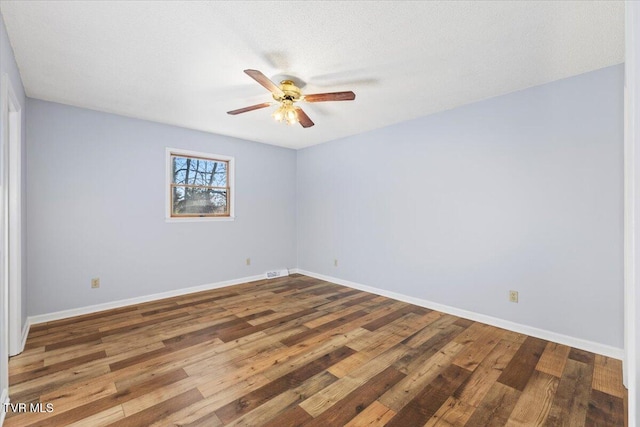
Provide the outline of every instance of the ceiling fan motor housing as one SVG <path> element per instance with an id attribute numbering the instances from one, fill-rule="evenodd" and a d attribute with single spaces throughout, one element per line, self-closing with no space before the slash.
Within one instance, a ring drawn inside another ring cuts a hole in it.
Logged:
<path id="1" fill-rule="evenodd" d="M 283 95 L 279 95 L 275 94 L 272 95 L 275 100 L 279 102 L 288 101 L 294 102 L 298 101 L 301 97 L 301 92 L 299 88 L 295 85 L 293 81 L 289 80 L 282 80 L 279 87 L 283 93 Z"/>

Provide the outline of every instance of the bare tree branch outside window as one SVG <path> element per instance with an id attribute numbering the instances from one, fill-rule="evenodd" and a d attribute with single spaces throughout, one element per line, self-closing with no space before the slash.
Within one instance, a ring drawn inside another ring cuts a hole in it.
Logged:
<path id="1" fill-rule="evenodd" d="M 171 217 L 180 217 L 229 216 L 229 199 L 230 195 L 229 178 L 229 162 L 224 160 L 186 156 L 172 153 L 171 158 L 172 175 L 171 190 Z"/>

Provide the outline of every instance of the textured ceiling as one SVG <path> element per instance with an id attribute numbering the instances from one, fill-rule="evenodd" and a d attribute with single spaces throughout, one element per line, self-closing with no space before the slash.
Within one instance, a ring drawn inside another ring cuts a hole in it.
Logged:
<path id="1" fill-rule="evenodd" d="M 1 1 L 0 6 L 27 94 L 36 98 L 293 148 L 299 148 L 367 131 L 457 106 L 623 62 L 624 58 L 624 3 L 620 1 L 401 2 L 327 1 L 276 2 L 118 1 Z M 352 90 L 358 95 L 355 101 L 302 105 L 316 125 L 307 129 L 275 122 L 270 116 L 274 107 L 229 117 L 226 111 L 272 100 L 268 92 L 242 72 L 246 67 L 260 70 L 274 81 L 287 74 L 304 83 L 303 93 Z"/>

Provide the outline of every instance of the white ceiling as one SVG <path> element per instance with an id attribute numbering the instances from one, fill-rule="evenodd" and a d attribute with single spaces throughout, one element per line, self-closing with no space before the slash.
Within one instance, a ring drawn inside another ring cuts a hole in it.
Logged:
<path id="1" fill-rule="evenodd" d="M 367 131 L 468 103 L 624 62 L 624 3 L 620 1 L 498 1 L 494 2 L 438 1 L 427 2 L 303 1 L 212 2 L 208 1 L 0 1 L 0 7 L 28 97 L 36 98 L 293 148 L 299 148 Z M 272 100 L 270 93 L 242 72 L 246 67 L 260 70 L 275 82 L 285 73 L 306 82 L 303 93 L 354 90 L 356 101 L 307 104 L 302 106 L 316 125 L 307 129 L 275 122 L 270 116 L 274 107 L 229 117 L 226 111 Z"/>

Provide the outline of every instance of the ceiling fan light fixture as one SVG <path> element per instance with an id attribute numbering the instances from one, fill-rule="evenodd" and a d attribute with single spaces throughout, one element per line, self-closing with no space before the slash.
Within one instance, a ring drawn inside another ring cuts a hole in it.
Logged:
<path id="1" fill-rule="evenodd" d="M 285 121 L 289 126 L 298 122 L 297 113 L 292 101 L 283 100 L 277 110 L 271 116 L 277 121 L 281 122 Z"/>
<path id="2" fill-rule="evenodd" d="M 284 115 L 283 106 L 280 106 L 272 115 L 272 116 L 275 120 L 280 122 L 284 119 Z"/>
<path id="3" fill-rule="evenodd" d="M 292 106 L 289 110 L 288 108 L 286 115 L 287 123 L 291 125 L 292 124 L 297 123 L 297 115 L 295 109 L 294 110 Z"/>

